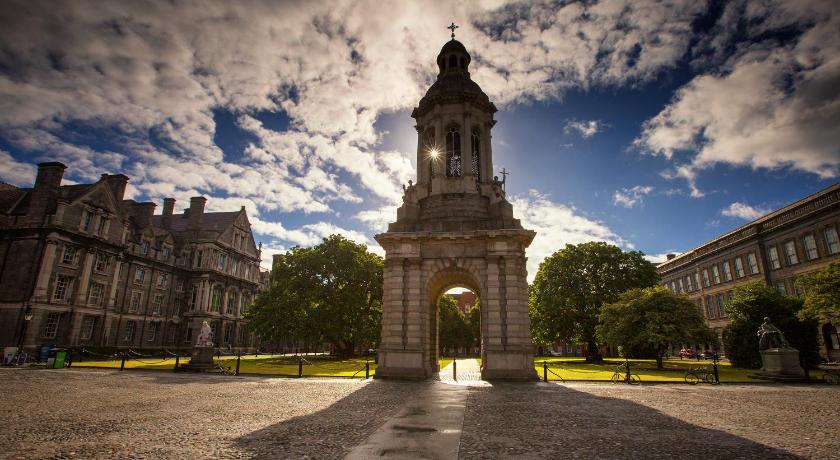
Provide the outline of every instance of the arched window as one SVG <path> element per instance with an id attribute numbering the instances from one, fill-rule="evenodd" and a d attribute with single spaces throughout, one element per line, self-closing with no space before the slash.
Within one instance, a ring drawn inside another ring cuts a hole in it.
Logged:
<path id="1" fill-rule="evenodd" d="M 449 63 L 448 67 L 451 68 L 456 68 L 458 65 L 457 57 L 453 54 L 454 55 L 450 55 L 449 59 Z"/>
<path id="2" fill-rule="evenodd" d="M 450 127 L 446 136 L 446 175 L 449 177 L 460 177 L 463 172 L 462 168 L 461 143 L 459 129 L 456 127 Z"/>
<path id="3" fill-rule="evenodd" d="M 221 285 L 215 285 L 212 290 L 211 299 L 211 311 L 215 312 L 219 312 L 221 307 L 223 291 Z"/>
<path id="4" fill-rule="evenodd" d="M 477 180 L 481 181 L 480 172 L 480 132 L 475 128 L 472 132 L 471 137 L 472 172 L 475 176 Z"/>
<path id="5" fill-rule="evenodd" d="M 251 294 L 249 292 L 245 291 L 246 292 L 243 292 L 240 298 L 241 302 L 241 304 L 240 315 L 244 315 L 247 311 L 252 302 L 251 298 Z"/>

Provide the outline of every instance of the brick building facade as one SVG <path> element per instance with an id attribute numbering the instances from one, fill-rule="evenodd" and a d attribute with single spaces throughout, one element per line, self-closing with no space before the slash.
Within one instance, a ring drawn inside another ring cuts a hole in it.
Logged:
<path id="1" fill-rule="evenodd" d="M 162 215 L 154 215 L 156 204 L 123 199 L 128 176 L 103 174 L 100 180 L 91 184 L 61 185 L 65 164 L 40 163 L 34 188 L 0 186 L 0 346 L 23 346 L 30 352 L 49 342 L 59 346 L 94 346 L 172 349 L 190 347 L 205 320 L 213 327 L 218 347 L 247 350 L 258 346 L 258 340 L 248 329 L 243 314 L 260 288 L 260 250 L 255 245 L 245 208 L 232 212 L 204 212 L 206 198 L 194 197 L 183 214 L 174 214 L 175 199 L 165 198 Z"/>
<path id="2" fill-rule="evenodd" d="M 702 311 L 707 325 L 720 334 L 729 321 L 723 306 L 731 296 L 734 287 L 751 281 L 760 280 L 788 295 L 803 295 L 796 283 L 796 278 L 817 271 L 840 257 L 840 184 L 836 184 L 734 230 L 678 256 L 669 255 L 668 260 L 658 266 L 662 284 L 675 292 L 686 294 Z M 824 356 L 835 360 L 840 359 L 840 340 L 837 333 L 837 325 L 825 324 L 820 328 Z"/>

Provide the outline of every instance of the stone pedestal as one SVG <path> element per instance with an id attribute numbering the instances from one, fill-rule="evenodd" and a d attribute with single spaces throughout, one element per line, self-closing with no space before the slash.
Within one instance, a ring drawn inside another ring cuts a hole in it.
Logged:
<path id="1" fill-rule="evenodd" d="M 805 380 L 805 373 L 800 364 L 799 355 L 799 351 L 793 348 L 771 348 L 760 352 L 763 365 L 761 373 L 751 374 L 750 377 L 769 380 L 792 382 Z"/>
<path id="2" fill-rule="evenodd" d="M 190 362 L 181 366 L 183 370 L 190 371 L 200 372 L 212 369 L 215 367 L 213 359 L 214 353 L 214 349 L 211 347 L 196 347 L 192 350 L 191 355 Z"/>

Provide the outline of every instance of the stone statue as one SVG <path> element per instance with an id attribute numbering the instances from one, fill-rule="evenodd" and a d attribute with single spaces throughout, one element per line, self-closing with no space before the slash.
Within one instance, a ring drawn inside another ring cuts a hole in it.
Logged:
<path id="1" fill-rule="evenodd" d="M 213 347 L 213 333 L 211 328 L 207 321 L 203 321 L 202 327 L 196 341 L 196 347 Z"/>
<path id="2" fill-rule="evenodd" d="M 770 318 L 765 316 L 764 320 L 757 333 L 759 340 L 759 350 L 762 351 L 774 348 L 790 348 L 790 346 L 781 330 L 770 323 Z"/>

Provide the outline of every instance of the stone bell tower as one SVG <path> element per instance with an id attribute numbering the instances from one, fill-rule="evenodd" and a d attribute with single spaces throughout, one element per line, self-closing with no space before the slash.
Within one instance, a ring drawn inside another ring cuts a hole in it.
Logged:
<path id="1" fill-rule="evenodd" d="M 481 308 L 481 350 L 483 379 L 535 379 L 528 312 L 525 250 L 535 236 L 535 232 L 523 229 L 505 196 L 503 185 L 493 174 L 491 136 L 496 108 L 479 86 L 470 78 L 469 67 L 471 59 L 464 45 L 454 39 L 454 32 L 437 57 L 439 75 L 412 113 L 418 134 L 416 183 L 408 182 L 395 222 L 375 238 L 386 251 L 382 329 L 377 378 L 431 378 L 438 370 L 438 300 L 451 287 L 467 287 L 479 296 Z"/>

